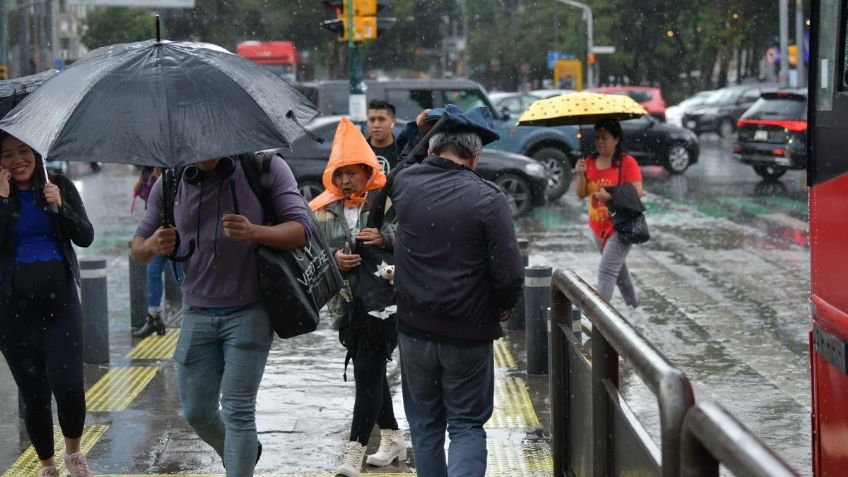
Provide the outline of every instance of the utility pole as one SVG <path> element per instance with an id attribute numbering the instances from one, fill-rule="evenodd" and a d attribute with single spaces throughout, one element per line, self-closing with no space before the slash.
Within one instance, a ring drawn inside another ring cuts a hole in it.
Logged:
<path id="1" fill-rule="evenodd" d="M 778 78 L 780 87 L 784 88 L 788 86 L 788 69 L 789 65 L 788 44 L 788 0 L 779 0 L 779 14 L 780 48 L 780 61 L 779 74 Z"/>
<path id="2" fill-rule="evenodd" d="M 587 88 L 591 88 L 595 86 L 593 77 L 594 55 L 593 51 L 594 47 L 593 40 L 593 17 L 591 8 L 587 5 L 573 0 L 556 0 L 574 7 L 582 9 L 585 13 L 587 20 L 587 30 L 588 34 L 586 60 L 586 82 Z M 784 2 L 788 0 L 780 0 Z"/>
<path id="3" fill-rule="evenodd" d="M 796 58 L 797 87 L 802 88 L 806 86 L 806 74 L 804 60 L 804 21 L 803 0 L 796 0 L 795 11 L 796 29 L 795 27 Z"/>
<path id="4" fill-rule="evenodd" d="M 355 34 L 354 23 L 354 0 L 346 0 L 346 6 L 348 34 L 348 54 L 350 88 L 349 101 L 349 112 L 351 121 L 363 121 L 367 119 L 366 114 L 366 98 L 365 93 L 362 88 L 363 82 L 363 67 L 359 50 L 354 38 Z"/>

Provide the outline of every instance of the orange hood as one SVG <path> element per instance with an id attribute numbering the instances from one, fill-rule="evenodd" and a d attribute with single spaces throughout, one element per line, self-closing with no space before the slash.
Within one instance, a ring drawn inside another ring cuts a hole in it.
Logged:
<path id="1" fill-rule="evenodd" d="M 354 205 L 365 202 L 365 194 L 372 190 L 380 189 L 386 185 L 386 178 L 372 149 L 358 127 L 347 118 L 343 116 L 337 128 L 327 166 L 323 174 L 322 181 L 326 190 L 311 201 L 309 205 L 312 210 L 318 210 L 334 202 L 346 198 L 341 190 L 333 184 L 333 175 L 336 169 L 350 165 L 364 164 L 370 167 L 373 172 L 361 195 L 355 195 L 346 201 Z"/>

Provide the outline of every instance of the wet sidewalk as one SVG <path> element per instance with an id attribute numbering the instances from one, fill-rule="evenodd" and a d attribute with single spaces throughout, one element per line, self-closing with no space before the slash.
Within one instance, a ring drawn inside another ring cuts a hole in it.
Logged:
<path id="1" fill-rule="evenodd" d="M 88 417 L 82 441 L 95 475 L 224 475 L 220 460 L 211 448 L 198 439 L 180 416 L 175 365 L 171 359 L 180 330 L 172 327 L 163 337 L 154 335 L 143 340 L 113 340 L 113 359 L 109 366 L 86 365 Z M 286 476 L 331 475 L 340 462 L 347 439 L 353 405 L 354 384 L 342 380 L 344 352 L 326 321 L 318 332 L 292 339 L 275 341 L 260 391 L 257 406 L 257 422 L 263 454 L 256 469 L 257 474 Z M 494 415 L 487 425 L 489 454 L 489 476 L 548 476 L 551 470 L 550 450 L 528 389 L 527 379 L 518 369 L 514 353 L 506 339 L 496 342 L 495 362 L 497 371 Z M 17 402 L 7 368 L 0 376 L 3 385 L 3 448 L 2 477 L 37 476 L 38 462 L 34 450 L 27 442 L 22 421 L 15 417 Z M 390 364 L 390 379 L 395 409 L 402 429 L 407 430 L 400 392 L 400 373 L 396 361 Z M 411 451 L 408 461 L 385 468 L 366 466 L 365 472 L 377 475 L 408 475 L 415 472 Z M 375 429 L 369 447 L 369 454 L 378 446 L 379 433 Z M 63 451 L 59 432 L 56 428 L 57 455 Z M 11 461 L 13 454 L 7 446 L 16 448 L 19 454 Z"/>

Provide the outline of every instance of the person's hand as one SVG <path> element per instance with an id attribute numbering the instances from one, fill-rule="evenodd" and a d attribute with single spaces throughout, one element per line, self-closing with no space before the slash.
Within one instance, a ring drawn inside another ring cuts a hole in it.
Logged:
<path id="1" fill-rule="evenodd" d="M 0 197 L 7 198 L 10 196 L 11 192 L 11 182 L 10 184 L 11 176 L 11 170 L 4 168 L 0 168 Z"/>
<path id="2" fill-rule="evenodd" d="M 606 203 L 612 200 L 612 195 L 604 189 L 601 189 L 594 193 L 593 197 L 597 200 L 601 202 Z"/>
<path id="3" fill-rule="evenodd" d="M 334 255 L 334 259 L 340 271 L 347 272 L 357 267 L 361 264 L 361 256 L 357 254 L 347 254 L 342 250 L 337 250 Z M 345 247 L 349 247 L 349 243 L 345 243 Z"/>
<path id="4" fill-rule="evenodd" d="M 55 204 L 58 208 L 62 208 L 62 200 L 60 190 L 55 184 L 49 183 L 44 184 L 44 195 L 45 201 L 49 204 Z"/>
<path id="5" fill-rule="evenodd" d="M 587 164 L 585 159 L 581 158 L 576 161 L 575 166 L 575 172 L 577 173 L 581 173 L 585 175 L 587 167 L 586 164 Z"/>
<path id="6" fill-rule="evenodd" d="M 378 229 L 374 228 L 362 228 L 359 232 L 355 237 L 356 241 L 361 241 L 363 244 L 371 246 L 380 247 L 384 244 L 382 236 Z"/>
<path id="7" fill-rule="evenodd" d="M 508 310 L 499 310 L 498 315 L 498 317 L 500 322 L 504 322 L 510 319 L 514 310 L 510 309 Z"/>
<path id="8" fill-rule="evenodd" d="M 431 111 L 431 109 L 424 109 L 416 118 L 416 123 L 421 133 L 424 134 L 428 133 L 432 126 L 427 120 L 427 117 Z"/>
<path id="9" fill-rule="evenodd" d="M 224 214 L 222 220 L 224 232 L 226 236 L 233 240 L 253 240 L 254 237 L 255 225 L 250 222 L 245 216 L 234 214 Z"/>
<path id="10" fill-rule="evenodd" d="M 173 252 L 176 246 L 176 228 L 172 226 L 167 227 L 160 227 L 155 231 L 153 235 L 145 240 L 147 248 L 156 255 L 163 256 L 168 256 Z"/>

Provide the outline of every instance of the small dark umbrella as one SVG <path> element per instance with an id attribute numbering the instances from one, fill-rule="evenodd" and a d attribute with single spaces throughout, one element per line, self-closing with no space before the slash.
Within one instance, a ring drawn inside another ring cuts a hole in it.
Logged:
<path id="1" fill-rule="evenodd" d="M 259 65 L 212 44 L 150 40 L 134 43 L 113 45 L 94 50 L 32 93 L 0 122 L 0 128 L 14 135 L 51 160 L 96 161 L 157 166 L 168 168 L 269 148 L 284 147 L 304 131 L 302 126 L 318 114 L 315 106 L 285 81 Z"/>

